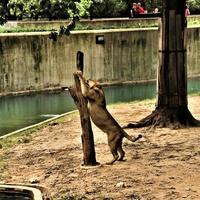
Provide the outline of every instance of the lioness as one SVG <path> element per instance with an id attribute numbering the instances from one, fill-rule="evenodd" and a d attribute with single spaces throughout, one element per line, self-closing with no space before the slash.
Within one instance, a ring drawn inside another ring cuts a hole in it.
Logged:
<path id="1" fill-rule="evenodd" d="M 113 156 L 113 160 L 106 164 L 112 164 L 116 161 L 122 161 L 125 155 L 125 153 L 122 148 L 122 141 L 124 137 L 133 142 L 137 141 L 137 140 L 143 136 L 140 135 L 135 138 L 133 138 L 126 133 L 108 111 L 106 107 L 106 102 L 104 92 L 101 87 L 99 83 L 99 82 L 91 80 L 86 81 L 84 77 L 83 76 L 81 71 L 77 71 L 76 73 L 79 78 L 81 86 L 81 89 L 83 96 L 87 98 L 88 102 L 88 107 L 91 118 L 94 124 L 104 132 L 107 134 L 108 140 L 108 144 L 110 148 L 111 152 Z"/>

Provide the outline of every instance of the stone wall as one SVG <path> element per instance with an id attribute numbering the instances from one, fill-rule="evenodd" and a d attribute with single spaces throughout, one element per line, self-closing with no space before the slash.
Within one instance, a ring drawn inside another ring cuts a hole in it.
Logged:
<path id="1" fill-rule="evenodd" d="M 156 79 L 156 69 L 158 65 L 158 45 L 159 33 L 156 27 L 147 29 L 120 29 L 96 31 L 75 31 L 69 36 L 59 37 L 56 43 L 48 38 L 48 33 L 29 33 L 7 34 L 0 34 L 0 93 L 34 90 L 41 90 L 51 88 L 70 86 L 73 82 L 73 73 L 76 69 L 76 54 L 78 50 L 84 52 L 84 66 L 86 78 L 96 79 L 107 83 L 131 81 L 140 81 Z M 195 76 L 200 75 L 200 28 L 192 28 L 187 30 L 188 68 L 188 76 Z M 96 44 L 96 36 L 104 37 L 104 44 Z"/>
<path id="2" fill-rule="evenodd" d="M 187 60 L 188 76 L 191 77 L 200 76 L 200 28 L 191 28 L 187 29 L 187 40 L 186 38 L 187 44 Z"/>

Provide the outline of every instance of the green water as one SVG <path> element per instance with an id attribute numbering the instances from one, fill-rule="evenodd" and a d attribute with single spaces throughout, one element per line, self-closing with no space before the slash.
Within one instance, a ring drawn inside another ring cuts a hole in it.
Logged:
<path id="1" fill-rule="evenodd" d="M 68 92 L 61 92 L 63 93 L 49 94 L 38 94 L 26 96 L 10 97 L 0 97 L 0 136 L 5 134 L 19 129 L 42 121 L 54 116 L 76 109 L 72 99 Z M 148 84 L 111 86 L 104 88 L 107 104 L 122 102 L 128 102 L 136 100 L 140 100 L 149 99 L 156 97 L 156 88 L 155 83 L 150 83 Z M 200 79 L 193 80 L 188 80 L 188 89 L 189 93 L 195 93 L 200 91 Z"/>

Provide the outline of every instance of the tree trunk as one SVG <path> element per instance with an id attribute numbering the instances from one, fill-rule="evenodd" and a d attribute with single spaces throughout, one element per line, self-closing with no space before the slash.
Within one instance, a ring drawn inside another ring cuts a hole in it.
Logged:
<path id="1" fill-rule="evenodd" d="M 186 21 L 184 12 L 185 10 L 186 0 L 166 0 L 165 2 L 163 19 L 162 20 L 162 25 L 160 37 L 160 45 L 159 56 L 160 64 L 158 68 L 157 79 L 157 98 L 156 109 L 148 116 L 135 124 L 129 124 L 125 127 L 141 127 L 151 125 L 159 126 L 163 127 L 174 126 L 178 127 L 183 126 L 193 126 L 198 124 L 197 120 L 195 120 L 188 109 L 187 94 L 186 50 L 184 43 L 184 32 Z"/>
<path id="2" fill-rule="evenodd" d="M 93 133 L 91 123 L 89 113 L 87 106 L 87 99 L 83 97 L 81 90 L 80 82 L 78 77 L 74 73 L 75 87 L 71 87 L 70 86 L 69 91 L 72 97 L 73 98 L 78 110 L 79 110 L 80 118 L 82 130 L 82 135 L 81 135 L 83 151 L 83 166 L 94 166 L 99 164 L 100 163 L 96 162 L 96 157 L 95 153 L 94 140 Z M 81 70 L 83 73 L 83 54 L 82 52 L 78 52 L 77 55 L 77 70 Z"/>

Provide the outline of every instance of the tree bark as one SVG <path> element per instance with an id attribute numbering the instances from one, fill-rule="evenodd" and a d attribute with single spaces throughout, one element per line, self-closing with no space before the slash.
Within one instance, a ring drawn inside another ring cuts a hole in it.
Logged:
<path id="1" fill-rule="evenodd" d="M 159 58 L 160 62 L 157 73 L 157 98 L 156 109 L 151 114 L 140 121 L 134 124 L 128 124 L 125 128 L 149 126 L 150 125 L 165 127 L 174 126 L 178 127 L 185 126 L 194 126 L 200 124 L 194 118 L 188 109 L 187 92 L 187 81 L 186 58 L 186 51 L 184 41 L 186 19 L 184 14 L 185 10 L 186 0 L 165 0 L 164 13 L 162 20 L 162 25 L 160 37 L 159 52 Z"/>
<path id="2" fill-rule="evenodd" d="M 96 161 L 95 149 L 94 144 L 94 140 L 92 128 L 90 118 L 89 112 L 87 106 L 87 99 L 83 97 L 81 90 L 80 82 L 78 77 L 75 73 L 74 76 L 75 86 L 69 88 L 69 91 L 72 97 L 73 98 L 78 110 L 79 110 L 81 125 L 82 131 L 81 140 L 82 138 L 83 156 L 83 165 L 86 166 L 92 166 L 100 164 Z M 83 54 L 82 52 L 78 52 L 77 55 L 77 70 L 81 70 L 83 73 Z"/>

